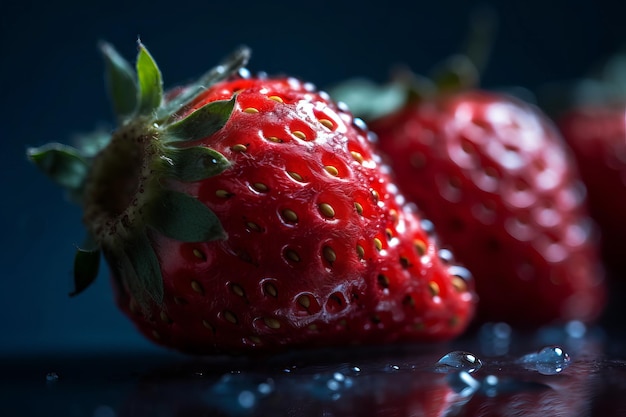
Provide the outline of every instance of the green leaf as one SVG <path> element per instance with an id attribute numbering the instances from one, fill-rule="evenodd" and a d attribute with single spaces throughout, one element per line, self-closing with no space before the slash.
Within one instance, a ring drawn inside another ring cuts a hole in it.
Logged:
<path id="1" fill-rule="evenodd" d="M 479 83 L 479 74 L 478 70 L 472 61 L 466 55 L 454 55 L 446 60 L 434 69 L 432 78 L 438 89 L 438 91 L 443 93 L 450 92 L 458 92 L 476 87 Z"/>
<path id="2" fill-rule="evenodd" d="M 166 172 L 165 175 L 169 177 L 188 182 L 199 181 L 217 175 L 226 169 L 230 164 L 228 160 L 221 154 L 213 149 L 202 146 L 196 146 L 187 148 L 165 148 L 163 159 Z"/>
<path id="3" fill-rule="evenodd" d="M 233 52 L 217 66 L 213 68 L 206 73 L 199 79 L 198 83 L 206 87 L 226 79 L 247 65 L 251 55 L 251 49 L 245 46 L 241 46 Z"/>
<path id="4" fill-rule="evenodd" d="M 163 300 L 163 281 L 159 261 L 150 241 L 145 233 L 139 233 L 133 238 L 126 241 L 124 247 L 124 253 L 128 262 L 134 272 L 126 276 L 126 280 L 135 280 L 128 282 L 129 288 L 140 293 L 133 294 L 139 303 L 144 305 L 145 293 L 151 299 L 158 304 L 162 304 Z"/>
<path id="5" fill-rule="evenodd" d="M 229 100 L 223 100 L 211 102 L 198 109 L 183 119 L 175 122 L 166 127 L 166 131 L 172 141 L 192 141 L 208 137 L 223 127 L 229 119 L 235 105 L 236 99 L 236 94 Z"/>
<path id="6" fill-rule="evenodd" d="M 143 44 L 138 42 L 139 52 L 136 65 L 137 69 L 137 74 L 139 85 L 139 114 L 148 115 L 157 110 L 161 103 L 163 92 L 162 80 L 161 73 L 156 63 L 148 51 Z"/>
<path id="7" fill-rule="evenodd" d="M 355 78 L 337 85 L 329 91 L 334 100 L 345 102 L 349 107 L 355 116 L 368 120 L 372 120 L 393 113 L 402 107 L 407 102 L 407 92 L 405 87 L 401 85 L 393 83 L 385 85 L 378 85 L 372 81 L 362 78 Z"/>
<path id="8" fill-rule="evenodd" d="M 131 116 L 137 107 L 138 89 L 133 68 L 109 43 L 101 43 L 100 48 L 106 61 L 106 74 L 109 94 L 113 107 L 115 113 L 120 120 Z"/>
<path id="9" fill-rule="evenodd" d="M 27 148 L 27 157 L 53 180 L 58 184 L 70 190 L 77 190 L 81 188 L 88 173 L 89 169 L 89 165 L 77 149 L 69 146 L 57 143 L 51 143 L 35 148 Z"/>
<path id="10" fill-rule="evenodd" d="M 74 296 L 82 292 L 92 284 L 98 276 L 101 254 L 99 248 L 89 249 L 78 248 L 74 260 L 74 291 L 70 293 L 70 296 Z"/>
<path id="11" fill-rule="evenodd" d="M 248 47 L 242 46 L 232 53 L 217 66 L 213 68 L 200 77 L 197 81 L 186 87 L 184 91 L 168 102 L 161 108 L 157 118 L 160 119 L 166 118 L 177 111 L 196 97 L 202 92 L 212 85 L 228 78 L 235 74 L 248 63 L 251 53 Z"/>
<path id="12" fill-rule="evenodd" d="M 146 206 L 144 214 L 146 223 L 166 236 L 184 242 L 204 242 L 225 238 L 225 233 L 217 216 L 207 207 L 197 199 L 184 193 L 169 190 L 165 190 Z"/>

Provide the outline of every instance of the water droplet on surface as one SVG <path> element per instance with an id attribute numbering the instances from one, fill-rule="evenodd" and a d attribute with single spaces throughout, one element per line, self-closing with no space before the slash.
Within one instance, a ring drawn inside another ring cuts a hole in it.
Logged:
<path id="1" fill-rule="evenodd" d="M 330 373 L 318 373 L 312 376 L 314 383 L 311 387 L 312 389 L 311 393 L 315 396 L 323 400 L 330 400 L 335 401 L 341 398 L 353 385 L 353 381 L 351 377 L 342 372 L 336 371 Z"/>
<path id="2" fill-rule="evenodd" d="M 435 371 L 442 373 L 455 372 L 461 370 L 471 373 L 479 369 L 482 365 L 482 361 L 475 355 L 469 352 L 463 351 L 453 351 L 443 356 L 435 365 Z"/>
<path id="3" fill-rule="evenodd" d="M 517 362 L 523 365 L 526 369 L 536 371 L 544 375 L 554 375 L 563 371 L 570 364 L 571 359 L 568 353 L 558 346 L 547 346 L 535 353 L 529 353 L 520 358 Z"/>
<path id="4" fill-rule="evenodd" d="M 271 394 L 274 390 L 275 385 L 273 379 L 270 378 L 265 382 L 260 383 L 257 388 L 258 392 L 263 395 L 267 395 Z"/>
<path id="5" fill-rule="evenodd" d="M 400 367 L 397 365 L 393 364 L 389 364 L 387 365 L 386 365 L 384 370 L 387 372 L 395 372 L 400 370 Z"/>
<path id="6" fill-rule="evenodd" d="M 587 331 L 586 325 L 582 322 L 577 320 L 569 321 L 565 326 L 565 330 L 568 336 L 572 338 L 578 339 L 582 338 L 586 335 Z"/>
<path id="7" fill-rule="evenodd" d="M 105 405 L 99 405 L 94 411 L 92 417 L 116 417 L 117 414 L 113 408 L 109 406 Z"/>
<path id="8" fill-rule="evenodd" d="M 59 377 L 59 375 L 55 372 L 50 372 L 46 374 L 46 381 L 49 382 L 54 382 L 58 381 Z"/>
<path id="9" fill-rule="evenodd" d="M 489 375 L 484 378 L 482 385 L 482 390 L 487 397 L 495 397 L 497 394 L 497 389 L 499 382 L 498 376 L 493 375 Z"/>
<path id="10" fill-rule="evenodd" d="M 482 352 L 488 356 L 503 356 L 509 353 L 512 336 L 512 329 L 507 323 L 501 322 L 497 322 L 495 323 L 486 323 L 480 328 L 479 337 Z"/>
<path id="11" fill-rule="evenodd" d="M 461 371 L 452 373 L 447 376 L 447 381 L 452 390 L 458 394 L 462 397 L 468 397 L 473 395 L 480 388 L 481 384 L 466 371 Z"/>
<path id="12" fill-rule="evenodd" d="M 245 390 L 240 393 L 239 394 L 237 399 L 239 404 L 242 408 L 250 409 L 250 408 L 254 407 L 256 400 L 255 394 L 249 391 Z"/>

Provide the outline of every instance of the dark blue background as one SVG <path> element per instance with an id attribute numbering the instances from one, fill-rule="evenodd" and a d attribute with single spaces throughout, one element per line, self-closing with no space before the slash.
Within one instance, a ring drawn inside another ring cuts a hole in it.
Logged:
<path id="1" fill-rule="evenodd" d="M 490 63 L 483 76 L 483 86 L 521 85 L 532 89 L 545 83 L 578 76 L 626 42 L 625 7 L 621 1 L 525 0 L 481 2 L 444 0 L 403 2 L 395 0 L 354 2 L 238 1 L 188 3 L 181 1 L 122 2 L 16 1 L 3 1 L 0 16 L 0 88 L 2 112 L 0 127 L 4 161 L 0 166 L 2 184 L 0 266 L 2 285 L 0 289 L 0 351 L 41 349 L 58 350 L 91 348 L 146 348 L 150 346 L 115 308 L 107 275 L 103 272 L 95 285 L 79 297 L 69 299 L 73 247 L 84 237 L 79 213 L 50 182 L 25 161 L 25 147 L 52 141 L 70 141 L 73 135 L 111 122 L 111 115 L 104 91 L 102 61 L 95 44 L 102 39 L 114 43 L 127 58 L 134 59 L 136 39 L 139 35 L 161 66 L 168 87 L 199 75 L 235 47 L 244 43 L 254 48 L 250 69 L 295 75 L 310 80 L 322 88 L 349 77 L 364 76 L 384 81 L 392 64 L 404 63 L 420 73 L 461 47 L 467 31 L 468 15 L 479 4 L 491 4 L 500 17 L 499 29 Z"/>

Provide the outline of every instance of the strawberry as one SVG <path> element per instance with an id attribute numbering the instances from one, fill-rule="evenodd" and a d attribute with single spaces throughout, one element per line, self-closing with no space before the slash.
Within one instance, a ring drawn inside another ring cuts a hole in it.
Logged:
<path id="1" fill-rule="evenodd" d="M 615 277 L 622 277 L 626 271 L 626 264 L 621 249 L 626 230 L 622 215 L 626 210 L 626 105 L 594 105 L 573 108 L 559 116 L 557 123 L 563 135 L 573 151 L 579 167 L 582 179 L 586 185 L 590 212 L 600 228 L 603 258 L 609 270 Z"/>
<path id="2" fill-rule="evenodd" d="M 600 230 L 603 258 L 614 284 L 624 280 L 620 278 L 626 275 L 626 262 L 622 254 L 622 240 L 626 233 L 626 228 L 621 216 L 626 207 L 626 147 L 625 143 L 626 131 L 626 57 L 621 53 L 611 57 L 596 70 L 582 78 L 566 82 L 557 82 L 540 88 L 537 95 L 541 105 L 555 120 L 563 136 L 573 152 L 580 170 L 581 177 L 587 188 L 589 209 Z"/>
<path id="3" fill-rule="evenodd" d="M 604 286 L 592 224 L 588 218 L 582 189 L 573 159 L 554 125 L 535 107 L 507 95 L 474 88 L 431 88 L 428 93 L 403 102 L 399 87 L 405 80 L 384 90 L 386 103 L 392 106 L 387 110 L 375 106 L 377 91 L 369 86 L 370 106 L 376 111 L 363 114 L 371 129 L 379 136 L 378 147 L 392 167 L 401 190 L 436 226 L 441 244 L 452 249 L 458 261 L 469 269 L 476 279 L 476 290 L 479 297 L 478 321 L 505 321 L 518 327 L 534 327 L 554 321 L 580 320 L 590 321 L 598 317 L 604 304 Z M 344 86 L 336 97 L 349 100 L 360 94 Z"/>
<path id="4" fill-rule="evenodd" d="M 472 280 L 466 270 L 441 257 L 430 231 L 390 181 L 389 171 L 371 147 L 367 128 L 345 109 L 308 83 L 287 77 L 251 76 L 244 68 L 249 52 L 245 47 L 194 83 L 163 93 L 160 69 L 140 42 L 135 75 L 128 63 L 108 44 L 102 47 L 109 71 L 109 85 L 119 124 L 104 146 L 76 148 L 56 143 L 29 150 L 30 159 L 70 191 L 82 204 L 89 242 L 78 250 L 75 263 L 76 294 L 85 289 L 97 274 L 100 251 L 110 267 L 118 305 L 145 335 L 161 345 L 191 353 L 270 352 L 288 348 L 353 344 L 447 340 L 462 333 L 471 318 L 474 304 Z"/>

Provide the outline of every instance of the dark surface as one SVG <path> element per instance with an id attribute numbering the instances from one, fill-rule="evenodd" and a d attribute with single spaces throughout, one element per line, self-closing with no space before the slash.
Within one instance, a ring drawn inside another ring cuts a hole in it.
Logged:
<path id="1" fill-rule="evenodd" d="M 626 411 L 626 362 L 622 343 L 612 342 L 604 331 L 575 324 L 568 328 L 547 328 L 532 335 L 503 332 L 502 325 L 484 327 L 474 336 L 460 340 L 451 345 L 382 347 L 289 353 L 276 356 L 255 358 L 187 357 L 162 351 L 67 353 L 52 355 L 11 355 L 0 360 L 2 370 L 3 416 L 91 416 L 98 417 L 179 416 L 392 416 L 465 417 L 486 416 L 623 416 Z M 561 371 L 551 363 L 538 364 L 536 360 L 521 361 L 524 356 L 555 344 L 569 354 L 570 361 Z M 482 362 L 465 363 L 470 367 L 445 367 L 437 363 L 445 354 L 455 350 L 470 351 Z"/>

